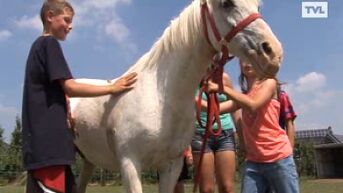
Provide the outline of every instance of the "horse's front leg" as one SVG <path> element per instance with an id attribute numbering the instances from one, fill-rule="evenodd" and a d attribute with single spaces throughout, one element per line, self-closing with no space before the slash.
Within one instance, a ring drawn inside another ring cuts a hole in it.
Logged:
<path id="1" fill-rule="evenodd" d="M 142 193 L 142 186 L 140 176 L 141 171 L 139 163 L 136 160 L 128 158 L 129 157 L 123 157 L 121 161 L 121 168 L 122 180 L 127 193 Z"/>
<path id="2" fill-rule="evenodd" d="M 181 171 L 183 164 L 183 156 L 180 157 L 175 159 L 167 161 L 166 163 L 159 167 L 158 171 L 159 173 L 159 193 L 172 193 L 174 192 L 174 188 L 176 184 L 178 178 L 181 172 Z"/>
<path id="3" fill-rule="evenodd" d="M 81 172 L 78 179 L 77 188 L 77 193 L 84 193 L 86 192 L 86 188 L 89 181 L 92 175 L 93 171 L 95 167 L 94 165 L 84 158 L 85 159 L 82 159 L 83 162 Z"/>

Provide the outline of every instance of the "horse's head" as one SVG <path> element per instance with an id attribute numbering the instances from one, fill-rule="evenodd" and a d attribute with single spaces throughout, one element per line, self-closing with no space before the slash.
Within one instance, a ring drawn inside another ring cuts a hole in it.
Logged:
<path id="1" fill-rule="evenodd" d="M 259 5 L 259 0 L 199 0 L 202 6 L 202 15 L 206 17 L 206 23 L 208 34 L 208 38 L 211 43 L 217 50 L 221 50 L 222 45 L 224 44 L 228 45 L 229 52 L 234 55 L 253 64 L 256 70 L 265 76 L 273 77 L 277 74 L 283 55 L 282 45 L 275 36 L 266 22 L 260 18 L 258 13 Z M 216 36 L 216 30 L 211 27 L 211 17 L 213 17 L 213 22 L 217 28 L 218 33 Z M 208 13 L 206 14 L 204 9 L 208 9 Z M 205 4 L 208 8 L 203 8 Z M 217 37 L 219 33 L 220 38 Z M 222 40 L 224 37 L 226 40 Z"/>

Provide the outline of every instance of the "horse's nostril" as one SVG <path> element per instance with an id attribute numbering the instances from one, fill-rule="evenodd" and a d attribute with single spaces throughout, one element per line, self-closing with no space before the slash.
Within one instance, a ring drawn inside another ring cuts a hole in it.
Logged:
<path id="1" fill-rule="evenodd" d="M 269 55 L 273 53 L 273 51 L 269 43 L 267 42 L 263 42 L 261 45 L 264 52 L 268 55 Z"/>

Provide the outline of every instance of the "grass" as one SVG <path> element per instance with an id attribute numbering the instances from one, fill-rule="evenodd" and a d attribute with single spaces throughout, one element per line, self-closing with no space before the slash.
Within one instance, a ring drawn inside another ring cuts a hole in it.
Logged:
<path id="1" fill-rule="evenodd" d="M 300 183 L 300 192 L 303 193 L 343 193 L 343 179 L 328 179 L 318 180 L 302 179 Z M 99 186 L 93 186 L 88 186 L 87 193 L 120 193 L 124 192 L 123 187 L 121 186 L 107 186 L 103 187 Z M 24 187 L 20 186 L 0 186 L 0 193 L 24 193 Z M 156 193 L 158 192 L 156 183 L 151 185 L 145 184 L 143 187 L 143 191 L 147 193 Z M 193 187 L 191 183 L 186 184 L 186 193 L 191 193 Z M 236 185 L 236 193 L 239 193 L 239 182 Z"/>

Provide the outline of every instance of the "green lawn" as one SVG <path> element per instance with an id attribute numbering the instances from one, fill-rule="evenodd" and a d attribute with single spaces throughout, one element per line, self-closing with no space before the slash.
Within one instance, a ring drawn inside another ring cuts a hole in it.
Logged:
<path id="1" fill-rule="evenodd" d="M 301 180 L 301 193 L 342 193 L 343 191 L 343 179 L 339 179 L 337 180 L 334 179 L 330 180 Z M 120 186 L 107 186 L 103 187 L 99 186 L 89 186 L 88 189 L 87 193 L 120 193 L 124 192 L 122 187 Z M 24 189 L 22 186 L 4 186 L 0 187 L 0 193 L 23 193 Z M 143 190 L 144 192 L 149 193 L 157 193 L 157 186 L 155 185 L 144 185 Z M 186 193 L 191 193 L 192 191 L 192 184 L 187 184 L 186 187 Z M 236 193 L 239 193 L 239 184 L 237 184 L 236 191 Z"/>

